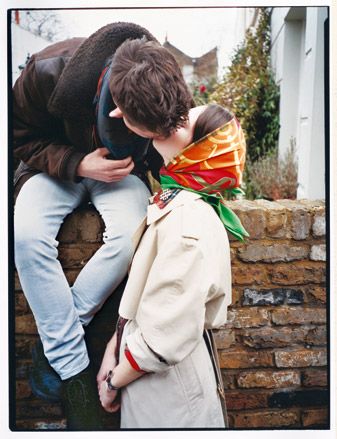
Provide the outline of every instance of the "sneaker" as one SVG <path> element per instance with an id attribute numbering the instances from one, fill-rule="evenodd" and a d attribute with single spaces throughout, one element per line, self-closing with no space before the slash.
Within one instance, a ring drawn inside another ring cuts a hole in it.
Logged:
<path id="1" fill-rule="evenodd" d="M 32 358 L 33 362 L 29 376 L 29 381 L 33 395 L 51 402 L 57 402 L 61 401 L 62 395 L 62 381 L 59 376 L 50 365 L 45 355 L 44 354 L 42 342 L 38 340 L 32 349 Z"/>

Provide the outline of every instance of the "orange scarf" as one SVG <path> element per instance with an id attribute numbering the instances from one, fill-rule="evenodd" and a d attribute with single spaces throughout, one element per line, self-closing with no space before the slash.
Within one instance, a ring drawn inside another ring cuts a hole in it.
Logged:
<path id="1" fill-rule="evenodd" d="M 160 170 L 160 181 L 163 189 L 172 188 L 184 189 L 199 193 L 205 201 L 213 206 L 227 229 L 240 240 L 249 235 L 243 227 L 239 219 L 232 210 L 227 207 L 223 198 L 224 192 L 242 193 L 240 186 L 242 182 L 242 177 L 245 160 L 246 145 L 244 135 L 240 125 L 236 118 L 233 119 L 204 137 L 186 147 L 164 167 Z"/>

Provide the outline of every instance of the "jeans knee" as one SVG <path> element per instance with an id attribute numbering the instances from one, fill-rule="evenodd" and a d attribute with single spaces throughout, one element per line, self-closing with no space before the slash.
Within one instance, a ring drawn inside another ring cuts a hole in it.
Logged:
<path id="1" fill-rule="evenodd" d="M 36 225 L 32 227 L 28 225 L 21 225 L 15 224 L 14 235 L 15 257 L 17 268 L 33 264 L 37 261 L 42 262 L 42 259 L 51 256 L 57 258 L 57 241 L 56 241 L 49 237 Z"/>
<path id="2" fill-rule="evenodd" d="M 121 265 L 128 265 L 131 261 L 133 253 L 133 248 L 131 236 L 127 233 L 124 233 L 117 236 L 109 237 L 107 234 L 104 239 L 105 245 L 109 250 L 109 252 L 111 257 L 118 257 Z"/>

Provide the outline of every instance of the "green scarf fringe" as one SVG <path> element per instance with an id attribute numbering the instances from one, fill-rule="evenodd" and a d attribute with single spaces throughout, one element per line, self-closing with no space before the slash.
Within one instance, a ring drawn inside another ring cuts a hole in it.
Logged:
<path id="1" fill-rule="evenodd" d="M 221 194 L 209 194 L 186 187 L 179 184 L 171 177 L 166 175 L 160 175 L 160 184 L 163 189 L 167 189 L 178 188 L 196 193 L 200 195 L 204 201 L 211 205 L 215 210 L 225 227 L 230 233 L 240 241 L 244 241 L 244 238 L 249 236 L 248 232 L 246 231 L 237 215 L 229 208 L 223 204 L 224 200 Z M 229 190 L 233 195 L 245 193 L 239 188 L 235 188 Z"/>

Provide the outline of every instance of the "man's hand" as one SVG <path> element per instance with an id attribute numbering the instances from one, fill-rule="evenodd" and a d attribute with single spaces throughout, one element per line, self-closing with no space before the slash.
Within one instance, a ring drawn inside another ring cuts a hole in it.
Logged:
<path id="1" fill-rule="evenodd" d="M 77 169 L 77 176 L 84 177 L 108 183 L 121 181 L 125 177 L 130 174 L 134 166 L 131 156 L 121 160 L 110 160 L 105 157 L 109 155 L 109 150 L 106 148 L 99 148 L 87 155 L 81 160 Z"/>
<path id="2" fill-rule="evenodd" d="M 118 394 L 118 391 L 114 390 L 108 390 L 108 388 L 106 382 L 101 382 L 98 389 L 99 397 L 101 404 L 105 411 L 112 413 L 117 411 L 120 407 L 120 403 L 119 401 L 115 401 Z"/>

